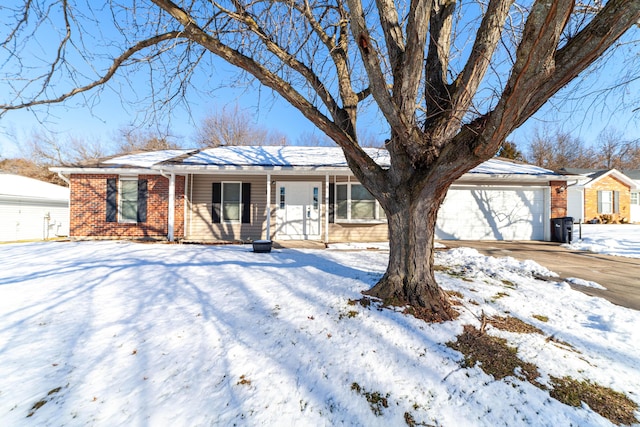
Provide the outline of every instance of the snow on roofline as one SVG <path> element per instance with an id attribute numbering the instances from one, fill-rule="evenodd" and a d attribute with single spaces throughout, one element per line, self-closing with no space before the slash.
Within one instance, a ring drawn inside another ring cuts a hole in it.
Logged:
<path id="1" fill-rule="evenodd" d="M 118 156 L 101 163 L 118 167 L 147 168 L 169 172 L 174 171 L 182 173 L 228 170 L 254 172 L 265 170 L 310 170 L 327 168 L 349 170 L 347 162 L 341 148 L 337 147 L 276 146 L 223 146 L 201 150 L 166 150 Z M 477 176 L 486 175 L 552 176 L 562 179 L 563 175 L 537 166 L 495 158 L 487 161 L 467 172 Z M 387 150 L 378 148 L 365 148 L 364 151 L 383 168 L 390 167 L 390 158 Z M 58 170 L 72 171 L 77 168 L 54 168 Z"/>
<path id="2" fill-rule="evenodd" d="M 32 178 L 14 174 L 2 172 L 0 175 L 0 197 L 23 198 L 46 200 L 64 201 L 68 202 L 69 198 L 69 188 Z"/>
<path id="3" fill-rule="evenodd" d="M 108 160 L 103 161 L 102 164 L 118 166 L 129 166 L 134 167 L 149 168 L 159 163 L 165 162 L 192 152 L 196 152 L 198 150 L 190 149 L 173 149 L 171 150 L 165 150 L 145 152 L 114 157 Z"/>

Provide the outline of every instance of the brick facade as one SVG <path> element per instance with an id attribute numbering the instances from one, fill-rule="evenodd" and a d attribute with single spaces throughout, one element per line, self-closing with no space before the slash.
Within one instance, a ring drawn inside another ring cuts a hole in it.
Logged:
<path id="1" fill-rule="evenodd" d="M 603 178 L 599 179 L 592 184 L 590 188 L 585 188 L 584 193 L 584 199 L 585 203 L 584 210 L 586 220 L 599 219 L 601 214 L 598 210 L 598 191 L 619 191 L 619 202 L 618 213 L 611 214 L 614 222 L 624 222 L 629 221 L 631 201 L 630 190 L 629 186 L 619 181 L 610 175 Z"/>
<path id="2" fill-rule="evenodd" d="M 551 210 L 550 214 L 552 219 L 555 218 L 567 217 L 567 185 L 566 181 L 550 181 L 549 183 L 551 195 Z"/>
<path id="3" fill-rule="evenodd" d="M 107 222 L 106 217 L 107 178 L 119 178 L 116 174 L 75 174 L 70 176 L 70 236 L 77 238 L 131 238 L 166 239 L 168 234 L 168 201 L 169 179 L 159 175 L 138 175 L 139 180 L 146 179 L 148 195 L 147 202 L 147 221 L 140 223 Z M 174 237 L 180 238 L 184 237 L 184 221 L 185 181 L 184 177 L 176 176 L 175 189 L 175 204 Z"/>

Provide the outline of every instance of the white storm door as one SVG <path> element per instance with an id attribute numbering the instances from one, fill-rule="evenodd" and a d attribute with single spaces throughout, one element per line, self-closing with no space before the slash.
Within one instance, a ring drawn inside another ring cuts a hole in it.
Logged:
<path id="1" fill-rule="evenodd" d="M 296 239 L 300 240 L 320 238 L 320 192 L 321 184 L 312 182 L 280 182 L 277 186 L 276 198 L 277 210 L 277 238 L 282 239 Z"/>

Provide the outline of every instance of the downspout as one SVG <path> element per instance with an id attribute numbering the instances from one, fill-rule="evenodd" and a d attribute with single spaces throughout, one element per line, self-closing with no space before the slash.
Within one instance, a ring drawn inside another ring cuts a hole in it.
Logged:
<path id="1" fill-rule="evenodd" d="M 174 240 L 175 211 L 175 173 L 171 173 L 168 177 L 161 169 L 160 174 L 165 178 L 169 179 L 168 202 L 168 213 L 167 217 L 168 225 L 168 235 L 167 237 L 169 242 L 173 242 Z"/>
<path id="2" fill-rule="evenodd" d="M 58 171 L 57 176 L 65 182 L 67 183 L 68 187 L 68 192 L 69 192 L 67 208 L 68 215 L 67 222 L 68 237 L 70 238 L 71 236 L 71 214 L 70 210 L 71 194 L 71 186 L 70 179 L 63 175 L 61 171 Z"/>
<path id="3" fill-rule="evenodd" d="M 266 240 L 271 240 L 270 228 L 271 224 L 271 174 L 267 174 L 267 190 L 266 195 L 267 199 L 266 214 Z"/>
<path id="4" fill-rule="evenodd" d="M 70 188 L 70 179 L 64 176 L 61 171 L 58 171 L 57 176 L 69 185 Z"/>
<path id="5" fill-rule="evenodd" d="M 184 184 L 183 205 L 183 238 L 186 238 L 187 228 L 187 212 L 188 214 L 187 205 L 188 201 L 187 198 L 187 194 L 188 196 L 190 190 L 189 179 L 190 175 L 186 175 L 185 178 Z"/>
<path id="6" fill-rule="evenodd" d="M 329 245 L 329 202 L 330 204 L 329 197 L 329 190 L 330 186 L 329 179 L 329 174 L 325 174 L 325 197 L 324 204 L 325 214 L 324 218 L 325 234 L 325 245 Z"/>

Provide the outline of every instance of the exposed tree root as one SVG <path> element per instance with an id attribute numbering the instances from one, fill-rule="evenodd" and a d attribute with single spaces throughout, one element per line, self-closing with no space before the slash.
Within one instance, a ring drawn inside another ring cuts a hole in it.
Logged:
<path id="1" fill-rule="evenodd" d="M 410 289 L 406 286 L 394 286 L 394 284 L 384 278 L 368 291 L 364 291 L 363 294 L 369 296 L 379 299 L 386 306 L 390 306 L 404 308 L 404 312 L 429 323 L 438 323 L 455 319 L 459 316 L 458 311 L 454 310 L 447 294 L 439 288 L 434 289 L 426 286 L 420 286 L 419 289 L 412 288 Z"/>

